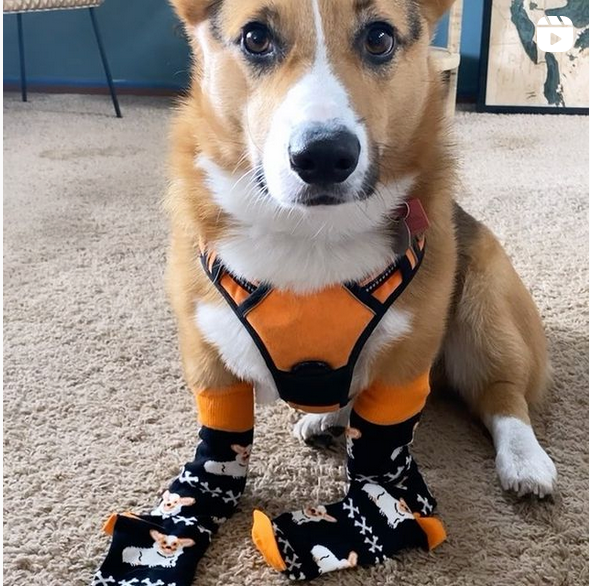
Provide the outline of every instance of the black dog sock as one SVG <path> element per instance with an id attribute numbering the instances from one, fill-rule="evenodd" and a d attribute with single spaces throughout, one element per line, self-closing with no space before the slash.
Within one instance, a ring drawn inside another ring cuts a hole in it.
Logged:
<path id="1" fill-rule="evenodd" d="M 220 524 L 233 514 L 244 489 L 253 436 L 253 428 L 243 431 L 225 431 L 203 425 L 199 433 L 200 441 L 197 447 L 194 460 L 184 465 L 179 475 L 163 494 L 159 503 L 149 514 L 137 515 L 129 513 L 111 516 L 105 526 L 105 532 L 112 534 L 112 542 L 105 560 L 93 578 L 92 586 L 191 586 L 198 563 Z M 199 402 L 201 420 L 230 428 L 232 414 L 242 395 L 228 393 L 223 397 L 232 404 L 230 409 L 219 409 L 224 400 L 216 398 L 214 413 L 206 403 Z M 246 411 L 239 411 L 237 428 L 253 424 L 252 403 L 251 399 L 242 406 Z"/>
<path id="2" fill-rule="evenodd" d="M 346 429 L 347 439 L 349 491 L 342 501 L 328 505 L 313 506 L 296 512 L 283 514 L 272 521 L 260 511 L 254 513 L 253 539 L 268 563 L 292 579 L 310 579 L 325 573 L 358 565 L 372 565 L 380 563 L 402 549 L 412 547 L 431 549 L 441 543 L 445 537 L 444 528 L 438 519 L 429 516 L 437 504 L 428 490 L 408 447 L 419 419 L 419 412 L 404 421 L 390 425 L 375 424 L 362 417 L 355 408 L 351 414 L 350 427 Z"/>

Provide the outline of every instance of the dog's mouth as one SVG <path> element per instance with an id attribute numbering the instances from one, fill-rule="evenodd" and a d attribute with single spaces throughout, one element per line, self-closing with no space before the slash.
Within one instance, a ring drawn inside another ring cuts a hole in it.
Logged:
<path id="1" fill-rule="evenodd" d="M 353 189 L 343 184 L 307 185 L 300 188 L 297 193 L 289 198 L 288 203 L 296 206 L 303 207 L 336 206 L 347 203 L 364 201 L 370 198 L 375 194 L 378 175 L 376 169 L 371 168 L 366 174 L 360 189 Z M 259 167 L 256 177 L 257 186 L 264 194 L 272 197 L 262 167 Z"/>
<path id="2" fill-rule="evenodd" d="M 306 198 L 308 197 L 300 198 L 298 199 L 297 203 L 311 207 L 323 205 L 338 205 L 344 202 L 342 198 L 327 194 L 324 193 L 317 196 Z"/>
<path id="3" fill-rule="evenodd" d="M 163 557 L 170 557 L 175 554 L 175 549 L 168 548 L 164 547 L 160 547 L 160 549 L 158 553 Z"/>

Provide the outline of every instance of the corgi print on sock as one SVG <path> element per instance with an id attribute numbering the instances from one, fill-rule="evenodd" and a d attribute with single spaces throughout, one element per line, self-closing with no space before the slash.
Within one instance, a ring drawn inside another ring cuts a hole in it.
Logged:
<path id="1" fill-rule="evenodd" d="M 181 512 L 182 507 L 194 505 L 196 501 L 191 497 L 182 497 L 176 493 L 172 493 L 166 489 L 162 496 L 162 500 L 158 506 L 150 513 L 155 516 L 160 516 L 164 518 L 168 518 L 176 515 Z"/>
<path id="2" fill-rule="evenodd" d="M 183 538 L 173 535 L 166 535 L 161 533 L 156 530 L 151 530 L 150 535 L 154 540 L 153 546 L 149 548 L 129 547 L 124 548 L 122 554 L 122 561 L 133 566 L 164 567 L 175 567 L 178 559 L 182 555 L 184 548 L 195 546 L 195 540 L 188 538 Z"/>
<path id="3" fill-rule="evenodd" d="M 325 506 L 321 505 L 314 507 L 308 507 L 300 511 L 292 512 L 292 519 L 295 524 L 300 525 L 304 523 L 313 522 L 326 521 L 334 523 L 338 520 L 327 513 Z"/>
<path id="4" fill-rule="evenodd" d="M 354 458 L 353 451 L 353 441 L 360 438 L 363 435 L 359 429 L 352 427 L 346 427 L 345 433 L 346 441 L 346 449 L 348 457 L 352 459 Z"/>
<path id="5" fill-rule="evenodd" d="M 358 557 L 355 551 L 351 551 L 346 559 L 338 559 L 327 547 L 320 545 L 315 545 L 311 551 L 312 556 L 317 565 L 318 565 L 319 573 L 322 574 L 337 570 L 355 567 L 357 565 Z"/>
<path id="6" fill-rule="evenodd" d="M 381 514 L 386 517 L 389 526 L 394 529 L 402 522 L 409 519 L 413 520 L 414 517 L 411 511 L 403 499 L 396 499 L 389 494 L 383 487 L 375 484 L 366 484 L 361 488 L 369 497 L 372 502 L 379 508 Z"/>
<path id="7" fill-rule="evenodd" d="M 252 447 L 251 444 L 245 447 L 237 444 L 232 444 L 231 448 L 236 454 L 235 460 L 224 462 L 219 462 L 212 460 L 206 461 L 204 465 L 205 470 L 211 474 L 229 476 L 236 478 L 245 477 L 247 472 L 249 459 Z"/>

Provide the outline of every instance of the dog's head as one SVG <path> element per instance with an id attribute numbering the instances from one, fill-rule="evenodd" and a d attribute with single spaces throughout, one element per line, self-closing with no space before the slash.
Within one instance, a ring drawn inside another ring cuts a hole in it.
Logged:
<path id="1" fill-rule="evenodd" d="M 311 519 L 322 519 L 329 522 L 337 522 L 336 518 L 328 514 L 326 507 L 322 505 L 320 505 L 313 507 L 308 507 L 303 510 L 304 515 Z"/>
<path id="2" fill-rule="evenodd" d="M 428 125 L 424 120 L 440 80 L 428 65 L 429 45 L 435 22 L 453 0 L 172 0 L 186 25 L 196 57 L 193 103 L 200 112 L 200 127 L 193 130 L 200 143 L 201 167 L 214 176 L 210 162 L 240 176 L 240 186 L 222 189 L 217 202 L 231 215 L 244 215 L 250 205 L 259 213 L 265 206 L 275 211 L 283 209 L 332 214 L 368 200 L 379 201 L 374 212 L 378 216 L 399 203 L 399 194 L 392 186 L 416 172 L 417 152 L 428 143 Z"/>
<path id="3" fill-rule="evenodd" d="M 241 465 L 247 465 L 249 461 L 251 453 L 252 446 L 250 445 L 244 447 L 238 444 L 232 444 L 231 449 L 237 454 L 236 459 Z"/>
<path id="4" fill-rule="evenodd" d="M 191 497 L 182 497 L 176 493 L 172 493 L 166 489 L 162 496 L 162 501 L 160 507 L 163 512 L 168 513 L 177 509 L 184 506 L 190 506 L 195 503 L 195 499 Z"/>
<path id="5" fill-rule="evenodd" d="M 180 551 L 187 547 L 191 547 L 195 545 L 195 540 L 188 538 L 181 538 L 174 535 L 168 535 L 161 533 L 156 530 L 150 530 L 150 535 L 154 541 L 157 548 L 160 554 L 167 557 L 176 555 Z"/>

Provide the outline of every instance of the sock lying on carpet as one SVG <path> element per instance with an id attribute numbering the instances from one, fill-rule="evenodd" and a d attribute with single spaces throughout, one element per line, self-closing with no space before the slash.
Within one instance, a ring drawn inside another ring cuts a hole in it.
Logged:
<path id="1" fill-rule="evenodd" d="M 372 565 L 380 563 L 402 549 L 410 547 L 434 548 L 445 539 L 445 531 L 439 520 L 430 516 L 436 505 L 408 449 L 420 416 L 415 410 L 422 408 L 423 402 L 417 399 L 414 406 L 391 414 L 377 412 L 371 408 L 371 399 L 383 392 L 382 388 L 374 387 L 354 407 L 347 432 L 348 471 L 350 486 L 347 495 L 342 501 L 328 505 L 322 505 L 280 515 L 272 521 L 259 510 L 254 513 L 253 539 L 269 564 L 292 579 L 311 579 L 321 574 L 358 565 Z M 389 420 L 392 424 L 384 424 L 384 420 Z"/>
<path id="2" fill-rule="evenodd" d="M 129 513 L 111 516 L 105 526 L 105 531 L 114 537 L 106 558 L 93 579 L 92 586 L 188 586 L 192 584 L 197 565 L 210 543 L 220 524 L 233 514 L 244 489 L 253 435 L 253 395 L 251 386 L 237 385 L 223 391 L 199 393 L 197 398 L 202 426 L 194 460 L 183 467 L 180 474 L 164 493 L 158 505 L 150 514 L 136 515 Z"/>

